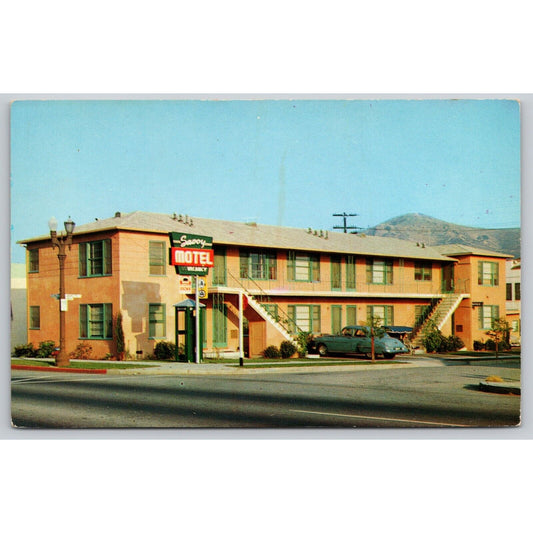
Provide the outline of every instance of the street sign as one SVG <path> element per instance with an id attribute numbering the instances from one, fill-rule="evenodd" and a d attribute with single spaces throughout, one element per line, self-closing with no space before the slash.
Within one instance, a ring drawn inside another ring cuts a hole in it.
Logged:
<path id="1" fill-rule="evenodd" d="M 76 298 L 81 298 L 81 294 L 65 294 L 65 300 L 72 300 Z M 52 294 L 51 297 L 57 300 L 59 300 L 60 296 L 57 292 L 56 294 Z"/>

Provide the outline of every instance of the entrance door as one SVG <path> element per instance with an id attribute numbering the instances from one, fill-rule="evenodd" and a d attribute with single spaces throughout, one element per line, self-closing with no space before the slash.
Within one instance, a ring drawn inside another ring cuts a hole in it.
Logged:
<path id="1" fill-rule="evenodd" d="M 249 321 L 249 353 L 250 357 L 257 356 L 261 355 L 261 353 L 266 347 L 266 323 L 263 319 L 259 321 Z"/>
<path id="2" fill-rule="evenodd" d="M 448 265 L 442 265 L 442 285 L 441 290 L 446 293 L 454 291 L 454 267 L 453 263 Z"/>

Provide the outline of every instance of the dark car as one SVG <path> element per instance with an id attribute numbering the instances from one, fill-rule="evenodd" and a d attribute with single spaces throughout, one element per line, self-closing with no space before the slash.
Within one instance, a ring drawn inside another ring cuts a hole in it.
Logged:
<path id="1" fill-rule="evenodd" d="M 371 341 L 370 328 L 366 326 L 345 326 L 339 335 L 322 335 L 318 336 L 313 339 L 313 347 L 320 355 L 324 356 L 328 354 L 360 354 L 371 355 Z M 382 355 L 386 359 L 390 359 L 394 358 L 396 354 L 409 353 L 407 347 L 399 340 L 392 337 L 385 331 L 382 328 L 380 334 L 374 337 L 374 351 L 376 355 Z"/>

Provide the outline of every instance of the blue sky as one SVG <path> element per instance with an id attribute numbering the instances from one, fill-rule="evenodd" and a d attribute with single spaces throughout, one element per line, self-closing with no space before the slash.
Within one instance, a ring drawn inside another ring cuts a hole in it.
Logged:
<path id="1" fill-rule="evenodd" d="M 24 249 L 15 241 L 48 233 L 47 220 L 53 215 L 61 222 L 70 216 L 79 224 L 113 216 L 116 211 L 128 212 L 136 210 L 187 214 L 191 216 L 330 230 L 343 221 L 332 213 L 358 213 L 348 223 L 365 228 L 402 214 L 418 212 L 458 224 L 490 228 L 518 227 L 520 223 L 520 115 L 518 102 L 506 100 L 258 100 L 223 101 L 165 100 L 67 101 L 15 101 L 11 111 L 12 262 L 24 262 Z"/>

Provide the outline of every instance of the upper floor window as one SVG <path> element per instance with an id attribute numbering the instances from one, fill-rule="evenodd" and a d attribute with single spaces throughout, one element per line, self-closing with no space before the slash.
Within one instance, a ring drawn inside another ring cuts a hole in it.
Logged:
<path id="1" fill-rule="evenodd" d="M 277 277 L 277 266 L 276 255 L 274 252 L 266 251 L 240 251 L 240 278 L 248 278 L 256 280 L 275 280 Z"/>
<path id="2" fill-rule="evenodd" d="M 415 268 L 414 279 L 417 281 L 431 281 L 432 277 L 432 263 L 424 261 L 415 262 Z"/>
<path id="3" fill-rule="evenodd" d="M 506 300 L 508 301 L 512 301 L 513 298 L 512 293 L 512 283 L 506 283 Z"/>
<path id="4" fill-rule="evenodd" d="M 498 286 L 499 282 L 499 267 L 498 263 L 494 262 L 484 261 L 479 261 L 478 266 L 478 285 L 491 286 Z"/>
<path id="5" fill-rule="evenodd" d="M 320 259 L 318 255 L 314 254 L 304 254 L 292 251 L 288 251 L 288 258 L 287 266 L 288 270 L 288 280 L 293 281 L 316 282 L 320 281 Z"/>
<path id="6" fill-rule="evenodd" d="M 165 275 L 166 271 L 166 243 L 162 241 L 149 241 L 149 271 L 150 275 Z"/>
<path id="7" fill-rule="evenodd" d="M 221 286 L 225 286 L 227 282 L 226 277 L 226 248 L 216 247 L 214 250 L 214 266 L 212 270 L 212 279 L 213 285 Z"/>
<path id="8" fill-rule="evenodd" d="M 518 282 L 514 284 L 515 290 L 515 300 L 520 301 L 521 297 L 521 286 L 520 282 Z"/>
<path id="9" fill-rule="evenodd" d="M 341 256 L 330 256 L 331 268 L 331 290 L 342 290 L 341 264 Z"/>
<path id="10" fill-rule="evenodd" d="M 346 256 L 346 290 L 356 290 L 356 264 L 354 256 Z"/>
<path id="11" fill-rule="evenodd" d="M 39 272 L 39 249 L 33 249 L 29 250 L 29 265 L 28 263 L 30 273 L 37 272 Z"/>
<path id="12" fill-rule="evenodd" d="M 392 260 L 367 259 L 367 283 L 374 284 L 393 284 L 393 264 Z"/>
<path id="13" fill-rule="evenodd" d="M 112 271 L 111 248 L 111 239 L 81 243 L 79 245 L 79 277 L 85 277 L 111 275 Z"/>

